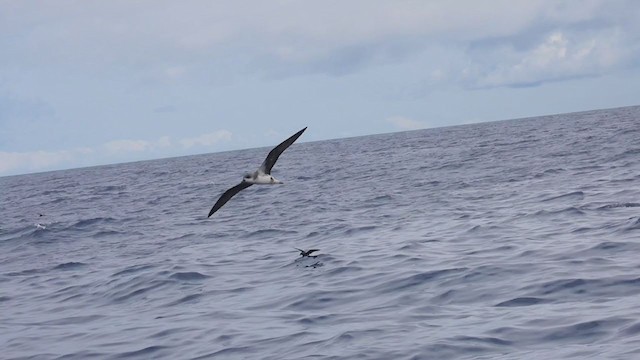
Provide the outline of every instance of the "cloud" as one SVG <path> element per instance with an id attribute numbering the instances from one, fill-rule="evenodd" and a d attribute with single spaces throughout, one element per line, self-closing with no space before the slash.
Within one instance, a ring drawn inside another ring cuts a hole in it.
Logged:
<path id="1" fill-rule="evenodd" d="M 539 85 L 544 82 L 565 80 L 573 78 L 598 76 L 627 65 L 631 62 L 634 55 L 632 51 L 626 47 L 626 35 L 618 29 L 607 29 L 607 30 L 588 32 L 562 31 L 558 30 L 549 33 L 538 41 L 525 48 L 517 48 L 513 42 L 507 42 L 477 51 L 474 57 L 475 62 L 463 70 L 463 80 L 471 87 L 493 87 L 506 86 L 515 87 Z"/>
<path id="2" fill-rule="evenodd" d="M 44 171 L 52 169 L 71 162 L 77 162 L 80 158 L 87 157 L 93 154 L 93 150 L 89 148 L 78 148 L 73 150 L 51 151 L 17 152 L 4 152 L 0 151 L 0 173 L 5 175 L 22 172 Z"/>
<path id="3" fill-rule="evenodd" d="M 156 141 L 155 146 L 159 147 L 160 148 L 166 148 L 172 146 L 172 143 L 169 136 L 165 136 L 161 137 Z"/>
<path id="4" fill-rule="evenodd" d="M 206 147 L 210 147 L 215 145 L 223 141 L 228 141 L 232 138 L 232 133 L 226 130 L 221 130 L 211 133 L 203 134 L 199 136 L 195 137 L 181 139 L 179 142 L 184 148 L 190 148 L 198 146 Z"/>
<path id="5" fill-rule="evenodd" d="M 426 124 L 420 121 L 415 120 L 408 118 L 399 116 L 395 116 L 386 119 L 387 122 L 393 125 L 397 128 L 403 130 L 414 130 L 426 128 L 427 126 Z"/>
<path id="6" fill-rule="evenodd" d="M 52 64 L 70 62 L 100 68 L 106 63 L 116 63 L 128 66 L 154 68 L 169 80 L 193 79 L 190 74 L 206 81 L 221 68 L 233 67 L 238 74 L 261 73 L 266 75 L 287 76 L 315 73 L 343 76 L 377 65 L 404 61 L 421 53 L 436 43 L 443 47 L 466 47 L 493 39 L 520 39 L 555 29 L 563 33 L 570 29 L 592 29 L 606 31 L 618 26 L 620 32 L 632 35 L 625 38 L 625 46 L 632 47 L 640 42 L 636 34 L 639 30 L 637 15 L 632 14 L 637 4 L 632 0 L 612 1 L 600 0 L 535 0 L 516 2 L 506 0 L 416 1 L 392 2 L 384 0 L 361 0 L 317 2 L 282 1 L 278 2 L 224 0 L 215 2 L 196 0 L 183 4 L 143 0 L 133 3 L 124 1 L 79 3 L 62 0 L 54 6 L 43 6 L 29 2 L 16 2 L 4 6 L 6 15 L 0 17 L 8 41 L 0 41 L 4 53 L 21 55 L 0 60 L 16 66 L 41 62 Z M 474 57 L 483 52 L 469 52 L 469 59 L 450 59 L 453 63 L 482 62 Z M 599 70 L 608 71 L 608 67 L 604 65 Z"/>
<path id="7" fill-rule="evenodd" d="M 151 142 L 142 140 L 114 140 L 104 144 L 105 149 L 112 153 L 135 152 L 139 152 L 149 150 L 152 146 Z"/>
<path id="8" fill-rule="evenodd" d="M 107 142 L 103 146 L 107 151 L 113 154 L 124 153 L 146 152 L 169 147 L 172 145 L 170 137 L 164 136 L 155 141 L 141 140 L 131 140 L 127 139 L 121 140 L 115 140 Z"/>
<path id="9" fill-rule="evenodd" d="M 164 156 L 175 156 L 183 154 L 187 150 L 197 147 L 214 147 L 222 142 L 229 141 L 232 136 L 231 132 L 223 130 L 195 137 L 185 138 L 173 142 L 169 136 L 163 136 L 155 140 L 142 140 L 122 139 L 109 141 L 99 146 L 77 148 L 69 150 L 52 151 L 6 152 L 0 151 L 0 176 L 21 173 L 35 172 L 63 168 L 67 168 L 90 165 L 141 160 Z"/>

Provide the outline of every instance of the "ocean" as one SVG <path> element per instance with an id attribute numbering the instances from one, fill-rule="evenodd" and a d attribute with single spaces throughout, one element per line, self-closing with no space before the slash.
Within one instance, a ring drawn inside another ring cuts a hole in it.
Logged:
<path id="1" fill-rule="evenodd" d="M 241 180 L 243 174 L 260 166 L 270 147 L 0 178 L 0 359 L 571 359 L 640 359 L 640 107 L 622 108 L 306 143 L 303 136 L 281 156 L 272 173 L 285 185 L 250 187 L 237 195 L 209 219 L 206 215 L 221 193 Z M 295 248 L 318 249 L 316 258 L 302 258 Z"/>

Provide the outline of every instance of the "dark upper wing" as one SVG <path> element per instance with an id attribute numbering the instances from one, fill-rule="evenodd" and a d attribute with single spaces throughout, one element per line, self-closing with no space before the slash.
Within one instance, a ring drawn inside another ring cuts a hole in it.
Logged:
<path id="1" fill-rule="evenodd" d="M 309 254 L 309 255 L 314 252 L 319 251 L 319 249 L 311 249 L 306 252 Z"/>
<path id="2" fill-rule="evenodd" d="M 262 164 L 259 170 L 263 171 L 266 174 L 270 174 L 272 168 L 275 164 L 279 156 L 292 144 L 298 139 L 307 128 L 307 126 L 284 141 L 278 145 L 270 151 L 267 157 Z"/>
<path id="3" fill-rule="evenodd" d="M 252 185 L 251 183 L 241 182 L 241 183 L 229 189 L 223 193 L 209 212 L 208 217 L 209 217 L 218 210 L 235 195 L 242 190 L 247 188 Z"/>

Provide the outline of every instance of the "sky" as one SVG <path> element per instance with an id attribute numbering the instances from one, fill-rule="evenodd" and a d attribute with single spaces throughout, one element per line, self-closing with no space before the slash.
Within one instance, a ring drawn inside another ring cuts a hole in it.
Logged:
<path id="1" fill-rule="evenodd" d="M 60 0 L 54 1 L 0 0 L 0 176 L 274 145 L 302 128 L 309 126 L 300 142 L 634 105 L 640 104 L 640 1 L 626 0 L 339 0 L 308 1 L 300 0 L 198 0 L 176 1 L 150 0 Z"/>

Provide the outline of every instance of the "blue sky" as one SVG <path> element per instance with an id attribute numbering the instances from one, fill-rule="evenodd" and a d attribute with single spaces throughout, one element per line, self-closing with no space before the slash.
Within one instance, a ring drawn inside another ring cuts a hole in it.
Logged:
<path id="1" fill-rule="evenodd" d="M 531 0 L 523 1 L 489 0 L 413 1 L 409 0 L 273 1 L 153 1 L 149 0 L 79 1 L 0 1 L 0 176 L 128 161 L 273 145 L 305 126 L 310 127 L 299 141 L 308 141 L 640 104 L 640 2 L 632 0 Z"/>

